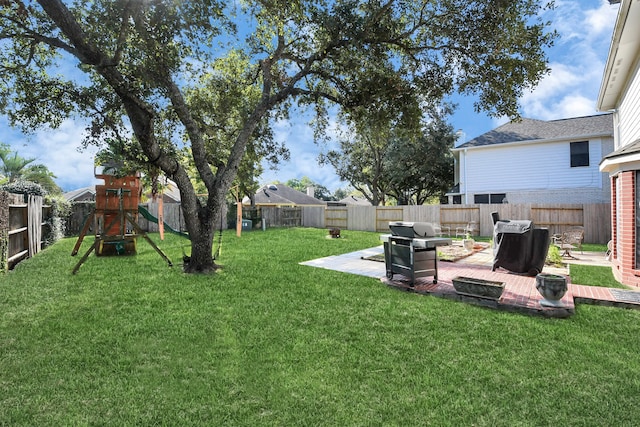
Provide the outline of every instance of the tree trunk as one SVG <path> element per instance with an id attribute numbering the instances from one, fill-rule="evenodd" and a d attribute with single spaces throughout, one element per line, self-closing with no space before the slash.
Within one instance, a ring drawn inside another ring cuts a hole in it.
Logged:
<path id="1" fill-rule="evenodd" d="M 189 212 L 189 205 L 183 205 L 182 207 L 191 242 L 191 254 L 186 255 L 184 261 L 184 271 L 187 273 L 208 273 L 214 271 L 218 268 L 213 259 L 213 236 L 215 232 L 215 219 L 219 210 L 221 209 L 205 207 L 201 207 L 199 212 Z"/>
<path id="2" fill-rule="evenodd" d="M 191 243 L 191 253 L 188 259 L 184 259 L 184 271 L 187 273 L 209 273 L 216 270 L 219 266 L 214 263 L 212 252 L 213 244 L 213 229 L 209 228 L 208 230 L 203 229 L 203 232 L 194 235 L 190 233 Z"/>

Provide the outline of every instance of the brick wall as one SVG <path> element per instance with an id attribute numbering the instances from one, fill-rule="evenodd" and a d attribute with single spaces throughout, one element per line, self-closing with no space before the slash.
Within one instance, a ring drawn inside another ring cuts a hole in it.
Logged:
<path id="1" fill-rule="evenodd" d="M 635 171 L 627 171 L 619 174 L 616 178 L 612 179 L 612 186 L 616 186 L 616 179 L 618 182 L 617 189 L 613 187 L 612 204 L 613 215 L 612 220 L 614 244 L 615 251 L 612 261 L 612 270 L 617 280 L 625 284 L 640 287 L 640 270 L 636 269 L 636 217 L 635 202 L 636 186 Z"/>

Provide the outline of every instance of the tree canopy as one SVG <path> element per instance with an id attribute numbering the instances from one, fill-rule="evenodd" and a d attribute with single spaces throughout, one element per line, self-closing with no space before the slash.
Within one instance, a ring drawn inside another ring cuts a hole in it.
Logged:
<path id="1" fill-rule="evenodd" d="M 350 129 L 340 140 L 339 149 L 329 151 L 323 160 L 332 165 L 341 179 L 347 181 L 363 195 L 372 205 L 382 205 L 394 198 L 398 204 L 423 204 L 429 199 L 442 197 L 453 185 L 454 158 L 451 152 L 456 136 L 451 125 L 444 120 L 450 112 L 449 106 L 440 109 L 425 111 L 422 126 L 417 129 L 413 129 L 375 112 L 363 112 L 351 124 Z"/>
<path id="2" fill-rule="evenodd" d="M 211 256 L 214 229 L 227 193 L 241 166 L 247 148 L 251 143 L 267 152 L 274 140 L 266 131 L 271 120 L 286 119 L 292 107 L 311 108 L 317 113 L 314 122 L 319 138 L 327 121 L 327 106 L 334 105 L 351 114 L 372 106 L 405 117 L 410 124 L 423 104 L 436 102 L 455 91 L 477 96 L 476 107 L 491 114 L 516 116 L 518 97 L 547 73 L 545 48 L 551 44 L 554 35 L 545 32 L 546 23 L 539 21 L 540 2 L 532 0 L 359 1 L 355 0 L 318 1 L 286 0 L 230 2 L 211 0 L 190 1 L 70 0 L 0 0 L 0 111 L 8 115 L 11 124 L 30 131 L 42 125 L 58 126 L 65 117 L 82 117 L 89 121 L 87 143 L 103 144 L 112 141 L 131 141 L 144 159 L 178 184 L 192 251 L 189 272 L 206 272 L 216 268 Z M 207 192 L 206 200 L 199 199 L 189 174 L 192 164 Z"/>
<path id="3" fill-rule="evenodd" d="M 387 147 L 384 159 L 384 169 L 387 175 L 389 195 L 393 196 L 400 204 L 413 204 L 420 205 L 431 199 L 439 200 L 454 186 L 454 160 L 452 152 L 456 136 L 451 125 L 446 122 L 445 117 L 447 110 L 433 113 L 431 120 L 427 122 L 422 130 L 414 134 L 408 134 L 404 132 L 394 132 Z"/>

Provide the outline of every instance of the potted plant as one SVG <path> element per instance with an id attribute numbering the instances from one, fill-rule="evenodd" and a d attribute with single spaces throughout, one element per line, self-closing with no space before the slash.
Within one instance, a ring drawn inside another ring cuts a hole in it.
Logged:
<path id="1" fill-rule="evenodd" d="M 466 250 L 470 252 L 474 250 L 473 249 L 475 242 L 473 238 L 472 239 L 469 232 L 467 232 L 464 239 L 462 240 L 463 246 Z"/>
<path id="2" fill-rule="evenodd" d="M 561 275 L 541 273 L 536 276 L 536 288 L 543 297 L 540 301 L 540 305 L 548 307 L 563 307 L 561 300 L 567 291 L 568 290 L 566 277 Z"/>

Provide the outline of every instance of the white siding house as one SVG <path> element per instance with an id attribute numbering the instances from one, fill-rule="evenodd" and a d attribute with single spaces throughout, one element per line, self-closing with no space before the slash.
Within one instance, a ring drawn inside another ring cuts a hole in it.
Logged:
<path id="1" fill-rule="evenodd" d="M 640 8 L 640 0 L 628 0 L 616 1 L 610 0 L 611 3 L 620 3 L 616 22 L 598 99 L 597 107 L 601 111 L 613 111 L 615 127 L 615 151 L 605 156 L 600 165 L 601 170 L 610 176 L 612 192 L 611 204 L 612 232 L 611 259 L 613 273 L 616 279 L 627 285 L 640 286 L 640 212 L 638 208 L 640 201 Z"/>
<path id="2" fill-rule="evenodd" d="M 606 203 L 610 201 L 609 177 L 600 171 L 598 166 L 603 156 L 613 151 L 613 122 L 611 114 L 547 121 L 528 119 L 510 122 L 453 149 L 456 160 L 455 178 L 457 186 L 448 195 L 450 203 L 472 204 L 483 203 Z"/>

